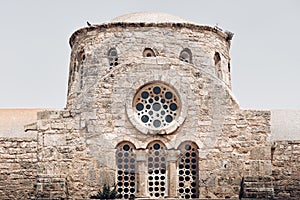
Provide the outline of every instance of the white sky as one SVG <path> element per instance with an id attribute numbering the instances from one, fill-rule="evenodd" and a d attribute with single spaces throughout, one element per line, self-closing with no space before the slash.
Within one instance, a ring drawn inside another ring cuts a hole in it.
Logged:
<path id="1" fill-rule="evenodd" d="M 0 22 L 1 26 L 0 35 L 0 108 L 31 108 L 38 107 L 63 108 L 66 102 L 70 49 L 68 42 L 69 38 L 74 31 L 86 25 L 86 21 L 96 24 L 106 22 L 113 18 L 130 12 L 149 11 L 169 13 L 194 22 L 214 26 L 217 22 L 221 28 L 235 33 L 230 52 L 232 73 L 233 91 L 242 108 L 261 109 L 300 109 L 300 64 L 299 60 L 300 36 L 300 0 L 250 0 L 246 1 L 230 0 L 211 0 L 207 1 L 197 0 L 123 0 L 119 1 L 101 0 L 48 0 L 29 0 L 25 1 L 7 0 L 0 0 Z"/>

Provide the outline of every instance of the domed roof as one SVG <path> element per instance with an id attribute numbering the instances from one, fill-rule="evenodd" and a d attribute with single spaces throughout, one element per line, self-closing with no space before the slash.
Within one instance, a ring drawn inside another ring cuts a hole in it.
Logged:
<path id="1" fill-rule="evenodd" d="M 85 34 L 89 31 L 92 31 L 96 29 L 107 29 L 113 27 L 125 27 L 123 28 L 130 27 L 175 27 L 179 28 L 183 27 L 192 29 L 196 31 L 199 30 L 205 30 L 214 32 L 218 34 L 226 40 L 230 41 L 233 35 L 230 31 L 229 34 L 224 32 L 220 29 L 206 25 L 203 25 L 189 21 L 173 15 L 164 13 L 156 12 L 137 12 L 135 13 L 131 13 L 122 15 L 102 24 L 97 25 L 97 24 L 90 25 L 87 27 L 82 28 L 74 32 L 71 36 L 69 42 L 71 47 L 72 47 L 76 39 L 79 35 Z"/>
<path id="2" fill-rule="evenodd" d="M 111 20 L 110 22 L 113 23 L 121 22 L 124 23 L 192 23 L 188 21 L 176 16 L 169 14 L 157 12 L 136 12 L 138 13 L 133 13 L 122 15 Z"/>

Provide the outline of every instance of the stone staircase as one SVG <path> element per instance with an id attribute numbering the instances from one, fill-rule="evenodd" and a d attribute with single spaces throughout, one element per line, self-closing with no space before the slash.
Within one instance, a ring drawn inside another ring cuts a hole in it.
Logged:
<path id="1" fill-rule="evenodd" d="M 241 190 L 241 195 L 240 195 L 242 200 L 259 199 L 273 199 L 274 197 L 274 188 L 273 184 L 274 178 L 270 176 L 245 176 L 242 181 Z"/>

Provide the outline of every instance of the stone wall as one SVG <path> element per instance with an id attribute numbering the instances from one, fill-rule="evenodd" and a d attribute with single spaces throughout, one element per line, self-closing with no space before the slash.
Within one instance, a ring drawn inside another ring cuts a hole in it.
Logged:
<path id="1" fill-rule="evenodd" d="M 111 185 L 115 183 L 115 146 L 119 141 L 128 140 L 138 145 L 140 140 L 134 137 L 130 138 L 124 134 L 118 136 L 117 132 L 112 130 L 117 130 L 122 127 L 117 126 L 111 129 L 110 133 L 106 127 L 101 128 L 101 122 L 106 123 L 106 120 L 97 121 L 94 115 L 83 114 L 79 115 L 69 111 L 47 111 L 39 114 L 38 126 L 39 132 L 39 168 L 37 193 L 39 198 L 71 197 L 74 198 L 86 198 L 91 194 L 96 192 L 104 184 L 109 184 Z M 256 175 L 269 173 L 270 153 L 265 149 L 270 148 L 266 145 L 269 134 L 269 112 L 263 111 L 256 111 L 243 110 L 239 111 L 231 111 L 232 113 L 223 119 L 223 123 L 219 128 L 223 129 L 223 133 L 218 135 L 213 134 L 208 137 L 203 133 L 197 133 L 197 143 L 201 145 L 199 151 L 199 178 L 200 194 L 201 198 L 215 198 L 238 197 L 240 190 L 240 184 L 244 175 Z M 154 136 L 149 139 L 140 134 L 140 137 L 150 141 L 155 139 L 167 142 L 164 137 Z M 170 143 L 166 143 L 167 147 L 173 145 L 172 138 L 170 135 Z M 181 140 L 190 138 L 190 135 L 185 135 Z M 93 132 L 99 126 L 98 133 Z M 210 128 L 204 124 L 202 128 Z M 178 135 L 177 139 L 182 136 Z M 108 138 L 111 138 L 110 143 Z"/>
<path id="2" fill-rule="evenodd" d="M 282 141 L 275 141 L 272 151 L 272 175 L 274 178 L 274 185 L 275 199 L 287 199 L 294 200 L 299 199 L 300 195 L 300 140 L 288 141 L 280 140 Z"/>
<path id="3" fill-rule="evenodd" d="M 229 43 L 226 34 L 210 27 L 194 25 L 158 24 L 134 24 L 114 23 L 81 29 L 71 36 L 72 52 L 70 66 L 68 100 L 66 110 L 50 110 L 37 113 L 37 122 L 30 124 L 24 128 L 33 133 L 30 138 L 0 138 L 0 156 L 1 167 L 0 194 L 6 199 L 22 198 L 53 199 L 85 199 L 100 189 L 105 184 L 111 186 L 117 182 L 122 184 L 128 177 L 128 164 L 121 165 L 123 153 L 116 159 L 121 144 L 130 144 L 131 153 L 136 155 L 136 160 L 130 161 L 131 174 L 135 181 L 133 193 L 141 197 L 151 197 L 149 176 L 153 178 L 152 172 L 156 171 L 157 178 L 167 179 L 160 197 L 172 197 L 185 196 L 184 192 L 180 192 L 180 178 L 179 162 L 185 163 L 185 175 L 190 175 L 189 169 L 194 167 L 194 173 L 184 184 L 195 184 L 193 194 L 203 199 L 274 198 L 295 198 L 299 193 L 299 142 L 295 141 L 286 142 L 278 141 L 271 151 L 271 111 L 242 110 L 231 93 Z M 167 106 L 162 114 L 162 109 L 155 110 L 149 99 L 145 101 L 143 114 L 158 111 L 154 114 L 163 122 L 167 121 L 167 112 L 173 116 L 170 124 L 156 129 L 149 128 L 140 118 L 132 101 L 142 87 L 147 87 L 150 94 L 156 93 L 151 100 L 163 107 Z M 159 153 L 155 159 L 164 161 L 153 171 L 149 159 L 151 146 L 159 142 L 163 156 Z M 192 159 L 183 159 L 181 150 L 182 144 L 192 144 L 195 155 Z M 175 111 L 158 99 L 166 97 L 168 86 L 177 100 L 165 100 L 176 104 Z M 186 48 L 191 52 L 193 62 L 185 62 L 179 58 L 180 52 Z M 116 50 L 118 63 L 111 66 L 108 53 L 112 48 Z M 161 85 L 165 93 L 158 95 L 153 89 L 149 88 L 151 84 Z M 144 48 L 151 48 L 156 55 L 143 57 Z M 25 134 L 21 125 L 18 129 L 21 135 Z M 216 65 L 215 54 L 220 55 Z M 16 131 L 10 127 L 1 130 Z M 126 168 L 126 173 L 118 173 Z M 186 163 L 194 162 L 193 167 Z"/>
<path id="4" fill-rule="evenodd" d="M 47 111 L 38 113 L 37 129 L 38 131 L 38 145 L 37 149 L 38 151 L 37 156 L 39 161 L 38 165 L 37 188 L 37 198 L 48 198 L 52 199 L 59 198 L 65 198 L 69 197 L 69 187 L 73 187 L 73 184 L 68 185 L 67 180 L 70 179 L 69 174 L 73 174 L 78 177 L 81 173 L 73 171 L 74 165 L 80 155 L 75 153 L 82 151 L 81 143 L 77 140 L 78 136 L 78 125 L 76 126 L 70 112 L 60 110 L 62 111 Z M 72 179 L 72 183 L 77 184 L 76 183 L 76 179 Z M 77 155 L 77 159 L 73 158 Z"/>
<path id="5" fill-rule="evenodd" d="M 143 56 L 143 52 L 145 48 L 151 48 L 157 52 L 157 57 L 149 58 L 157 64 L 164 63 L 166 59 L 173 60 L 169 63 L 180 62 L 179 55 L 184 48 L 188 48 L 192 51 L 193 63 L 191 64 L 195 69 L 202 70 L 211 75 L 217 76 L 214 58 L 215 52 L 220 52 L 222 77 L 219 78 L 230 88 L 231 84 L 230 79 L 230 75 L 228 66 L 230 61 L 229 52 L 229 42 L 225 38 L 210 30 L 200 29 L 193 29 L 182 27 L 170 27 L 162 25 L 159 27 L 132 27 L 130 26 L 121 28 L 115 25 L 109 27 L 87 30 L 88 34 L 74 34 L 76 39 L 72 47 L 72 51 L 70 63 L 70 69 L 69 86 L 67 108 L 83 109 L 87 110 L 93 108 L 98 94 L 99 79 L 106 80 L 104 79 L 114 78 L 115 74 L 127 67 L 141 64 L 146 60 Z M 109 66 L 108 53 L 111 48 L 115 48 L 118 53 L 118 66 Z M 129 80 L 132 76 L 127 77 Z M 186 63 L 181 61 L 180 63 Z M 144 70 L 150 73 L 150 71 Z"/>
<path id="6" fill-rule="evenodd" d="M 267 174 L 246 175 L 243 179 L 241 187 L 241 195 L 242 199 L 270 199 L 287 200 L 285 199 L 294 200 L 299 199 L 300 195 L 300 141 L 298 140 L 283 140 L 279 141 L 274 141 L 272 147 L 269 147 L 269 150 L 271 158 L 268 161 L 272 162 L 272 166 L 267 168 L 272 171 L 271 175 L 267 173 Z M 258 170 L 258 168 L 253 165 L 253 170 Z M 257 152 L 258 155 L 262 152 Z M 259 162 L 257 166 L 260 166 Z"/>
<path id="7" fill-rule="evenodd" d="M 95 120 L 95 115 L 84 113 L 79 113 L 72 111 L 62 110 L 60 111 L 47 111 L 38 113 L 37 129 L 38 131 L 38 151 L 37 156 L 39 160 L 38 164 L 37 183 L 37 198 L 48 198 L 52 199 L 59 198 L 66 198 L 83 199 L 88 198 L 92 193 L 96 193 L 104 184 L 114 185 L 115 181 L 115 170 L 111 170 L 112 166 L 106 165 L 106 162 L 103 162 L 104 156 L 96 158 L 93 154 L 94 149 L 86 147 L 90 144 L 88 140 L 91 126 Z M 105 141 L 99 141 L 99 143 L 105 143 Z"/>
<path id="8" fill-rule="evenodd" d="M 82 166 L 83 172 L 79 175 L 82 180 L 86 180 L 79 190 L 76 186 L 71 190 L 76 195 L 87 195 L 97 189 L 104 183 L 115 183 L 116 161 L 115 155 L 116 146 L 123 141 L 129 141 L 140 151 L 147 151 L 147 145 L 153 141 L 160 141 L 166 145 L 167 150 L 176 149 L 182 142 L 189 141 L 195 142 L 199 149 L 199 190 L 201 198 L 213 198 L 238 197 L 243 176 L 247 175 L 270 174 L 270 152 L 266 151 L 270 135 L 270 115 L 269 111 L 241 110 L 230 91 L 229 56 L 229 43 L 217 33 L 203 29 L 198 29 L 193 32 L 188 28 L 162 27 L 112 27 L 87 30 L 89 34 L 76 35 L 76 40 L 73 44 L 71 57 L 68 108 L 79 113 L 77 122 L 79 126 L 77 130 L 67 131 L 67 135 L 78 131 L 78 137 L 85 141 L 84 152 L 80 158 L 75 153 L 73 163 L 82 163 L 85 158 L 88 166 Z M 183 122 L 173 134 L 150 134 L 137 130 L 139 124 L 134 122 L 134 114 L 132 110 L 132 99 L 140 87 L 154 81 L 161 82 L 174 88 L 178 93 L 182 104 Z M 116 48 L 118 52 L 118 65 L 110 67 L 107 54 L 110 48 Z M 192 51 L 193 63 L 182 62 L 178 57 L 183 48 L 188 48 Z M 214 63 L 214 52 L 220 52 L 223 77 L 218 77 Z M 143 50 L 148 47 L 154 49 L 157 53 L 157 57 L 143 58 Z M 44 137 L 50 133 L 54 130 L 48 129 L 45 133 Z M 59 134 L 65 132 L 62 128 L 54 134 Z M 176 175 L 176 170 L 172 175 Z"/>
<path id="9" fill-rule="evenodd" d="M 214 195 L 203 196 L 203 198 L 224 198 L 228 197 L 233 198 L 243 197 L 243 190 L 242 185 L 245 177 L 263 176 L 271 174 L 270 152 L 268 143 L 270 135 L 270 112 L 266 111 L 248 110 L 238 110 L 233 112 L 232 115 L 226 116 L 224 125 L 223 126 L 223 133 L 221 138 L 219 139 L 223 141 L 219 146 L 220 154 L 214 156 L 213 160 L 218 164 L 215 170 L 215 176 L 212 172 L 209 164 L 207 167 L 207 171 L 209 179 L 216 178 L 214 187 L 209 188 L 207 191 L 214 191 Z"/>
<path id="10" fill-rule="evenodd" d="M 37 169 L 36 165 L 37 163 L 37 138 L 5 138 L 1 137 L 0 140 L 0 198 L 4 200 L 19 199 L 35 199 L 35 192 Z"/>
<path id="11" fill-rule="evenodd" d="M 229 59 L 229 43 L 221 34 L 205 28 L 192 28 L 165 26 L 163 23 L 160 27 L 152 26 L 137 26 L 125 25 L 121 27 L 113 25 L 109 26 L 83 30 L 89 34 L 74 33 L 72 41 L 72 53 L 71 57 L 68 102 L 67 108 L 80 113 L 78 120 L 80 136 L 85 140 L 85 159 L 89 160 L 88 167 L 85 167 L 87 173 L 79 174 L 86 185 L 76 192 L 93 191 L 106 182 L 113 184 L 116 180 L 115 174 L 116 170 L 116 164 L 115 153 L 117 144 L 126 141 L 132 142 L 137 148 L 145 151 L 149 143 L 156 140 L 164 143 L 168 149 L 177 149 L 180 144 L 185 141 L 194 141 L 198 146 L 201 157 L 199 165 L 208 165 L 225 156 L 222 163 L 217 163 L 214 167 L 213 172 L 209 172 L 209 166 L 203 168 L 201 172 L 205 183 L 201 185 L 200 195 L 214 197 L 223 197 L 228 193 L 238 195 L 237 188 L 233 189 L 229 182 L 217 184 L 216 180 L 210 185 L 206 179 L 213 173 L 215 177 L 224 176 L 218 169 L 219 165 L 226 164 L 226 158 L 230 157 L 231 151 L 221 152 L 229 145 L 222 141 L 224 136 L 227 142 L 228 132 L 221 133 L 225 118 L 237 114 L 232 111 L 239 108 L 230 91 L 230 74 L 228 70 Z M 184 115 L 180 116 L 184 122 L 175 133 L 167 135 L 149 134 L 140 132 L 136 129 L 137 123 L 132 123 L 132 98 L 140 87 L 152 81 L 160 81 L 175 88 L 181 99 Z M 179 55 L 183 48 L 188 48 L 192 51 L 193 63 L 187 63 L 180 60 Z M 109 66 L 108 53 L 111 48 L 115 48 L 118 53 L 118 66 Z M 215 52 L 220 52 L 221 62 L 222 77 L 217 76 L 214 58 Z M 142 56 L 144 48 L 151 48 L 157 53 L 156 57 L 146 58 Z M 241 174 L 241 169 L 229 168 L 236 172 L 230 176 Z M 228 163 L 233 163 L 239 159 L 234 156 Z"/>

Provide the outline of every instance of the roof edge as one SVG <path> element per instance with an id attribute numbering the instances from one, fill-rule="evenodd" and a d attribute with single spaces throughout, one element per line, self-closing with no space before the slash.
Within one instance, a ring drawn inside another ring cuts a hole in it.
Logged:
<path id="1" fill-rule="evenodd" d="M 187 28 L 195 30 L 205 30 L 213 32 L 219 35 L 229 42 L 232 38 L 233 37 L 233 33 L 226 31 L 224 32 L 217 27 L 213 27 L 206 25 L 201 25 L 189 23 L 148 23 L 142 22 L 138 23 L 118 22 L 115 22 L 111 23 L 106 23 L 98 25 L 90 25 L 92 26 L 82 28 L 74 32 L 71 36 L 69 40 L 70 47 L 72 48 L 76 40 L 76 37 L 90 31 L 98 30 L 101 32 L 111 28 L 116 28 L 116 27 L 120 28 L 141 27 L 166 27 L 178 29 L 185 28 Z"/>

